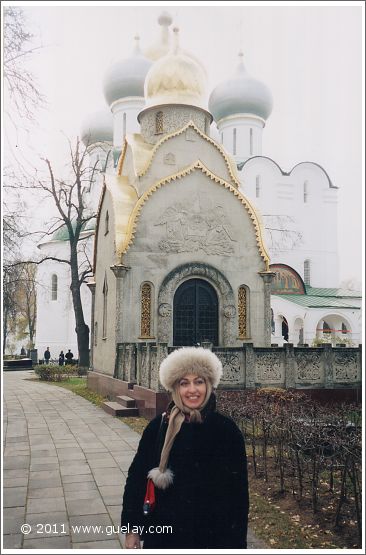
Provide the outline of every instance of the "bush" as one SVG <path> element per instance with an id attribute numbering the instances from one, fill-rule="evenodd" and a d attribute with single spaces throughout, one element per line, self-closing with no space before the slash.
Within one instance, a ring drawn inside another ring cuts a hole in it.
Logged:
<path id="1" fill-rule="evenodd" d="M 70 375 L 74 375 L 77 373 L 77 369 L 73 366 L 67 365 L 63 366 L 51 365 L 42 364 L 44 365 L 39 365 L 35 368 L 35 372 L 39 377 L 40 380 L 44 381 L 59 382 L 68 379 Z"/>

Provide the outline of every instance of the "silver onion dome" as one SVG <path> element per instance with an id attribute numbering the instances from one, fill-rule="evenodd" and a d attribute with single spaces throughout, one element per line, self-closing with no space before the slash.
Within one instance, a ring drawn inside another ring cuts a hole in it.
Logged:
<path id="1" fill-rule="evenodd" d="M 144 84 L 146 75 L 152 64 L 151 60 L 148 59 L 141 53 L 139 45 L 139 37 L 136 35 L 135 40 L 136 44 L 132 56 L 117 62 L 110 67 L 105 76 L 103 85 L 104 95 L 109 106 L 111 106 L 114 102 L 123 98 L 132 97 L 144 97 Z"/>
<path id="2" fill-rule="evenodd" d="M 249 75 L 243 63 L 243 53 L 240 51 L 239 56 L 240 61 L 234 76 L 216 86 L 212 92 L 209 99 L 209 109 L 215 120 L 217 122 L 229 116 L 240 114 L 249 114 L 254 115 L 266 120 L 272 112 L 273 102 L 272 95 L 269 89 L 265 84 Z"/>

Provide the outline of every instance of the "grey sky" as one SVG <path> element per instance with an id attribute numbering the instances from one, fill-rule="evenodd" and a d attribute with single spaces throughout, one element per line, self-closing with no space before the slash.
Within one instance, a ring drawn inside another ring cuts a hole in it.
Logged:
<path id="1" fill-rule="evenodd" d="M 62 164 L 65 140 L 60 132 L 71 138 L 80 131 L 81 123 L 88 114 L 106 106 L 102 90 L 103 75 L 111 62 L 129 55 L 133 46 L 133 38 L 136 32 L 140 33 L 142 49 L 157 39 L 160 29 L 156 20 L 162 9 L 169 11 L 180 30 L 181 45 L 196 55 L 205 65 L 209 78 L 208 91 L 232 73 L 237 63 L 237 53 L 242 47 L 247 71 L 268 85 L 274 97 L 274 107 L 263 134 L 263 154 L 272 157 L 286 172 L 301 161 L 313 161 L 323 166 L 334 184 L 339 187 L 339 233 L 340 279 L 361 278 L 362 222 L 363 121 L 362 68 L 363 39 L 362 30 L 363 9 L 360 2 L 326 6 L 295 3 L 278 6 L 240 2 L 215 6 L 208 2 L 193 6 L 159 2 L 159 6 L 139 3 L 133 6 L 116 2 L 97 6 L 83 2 L 79 5 L 53 2 L 36 6 L 29 3 L 17 2 L 24 10 L 35 32 L 39 32 L 45 47 L 35 56 L 32 66 L 49 104 L 47 111 L 41 114 L 38 127 L 26 141 L 23 137 L 22 146 L 36 153 L 44 154 Z M 332 234 L 332 229 L 324 229 L 324 233 Z"/>

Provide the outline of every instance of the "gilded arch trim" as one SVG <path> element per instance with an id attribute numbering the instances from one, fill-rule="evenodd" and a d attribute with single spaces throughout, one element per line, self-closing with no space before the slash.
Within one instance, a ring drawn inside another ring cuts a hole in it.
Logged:
<path id="1" fill-rule="evenodd" d="M 257 246 L 266 266 L 266 272 L 269 268 L 269 257 L 264 245 L 262 234 L 261 225 L 255 210 L 248 200 L 243 196 L 241 192 L 228 182 L 213 173 L 198 159 L 195 163 L 181 171 L 165 178 L 157 182 L 148 189 L 139 199 L 134 207 L 129 220 L 128 227 L 125 239 L 120 251 L 122 256 L 125 254 L 131 245 L 135 236 L 138 219 L 141 213 L 142 208 L 146 201 L 159 189 L 168 183 L 184 177 L 197 170 L 199 170 L 207 176 L 213 181 L 228 189 L 244 206 L 248 213 L 253 223 L 255 231 Z"/>

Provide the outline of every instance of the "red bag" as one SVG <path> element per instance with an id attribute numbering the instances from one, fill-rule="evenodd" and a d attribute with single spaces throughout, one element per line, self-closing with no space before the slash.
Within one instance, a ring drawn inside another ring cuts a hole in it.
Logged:
<path id="1" fill-rule="evenodd" d="M 153 510 L 155 506 L 155 486 L 152 480 L 149 478 L 147 482 L 146 492 L 145 495 L 143 507 L 143 512 L 145 516 L 149 515 Z"/>

